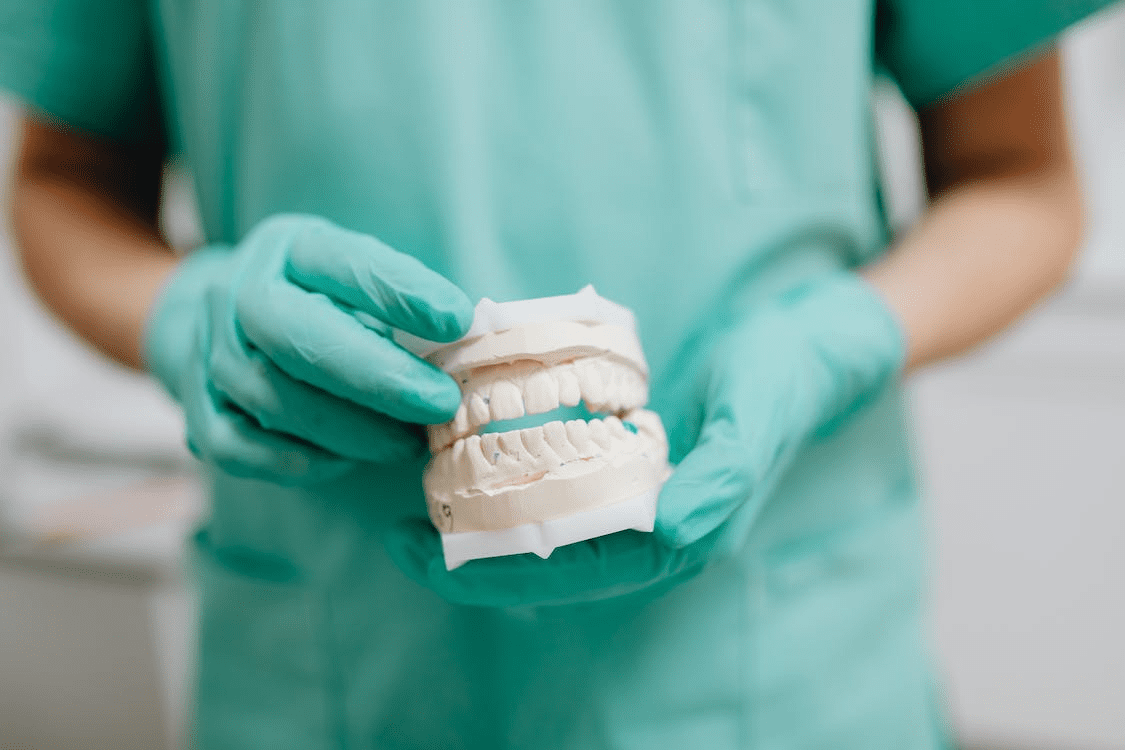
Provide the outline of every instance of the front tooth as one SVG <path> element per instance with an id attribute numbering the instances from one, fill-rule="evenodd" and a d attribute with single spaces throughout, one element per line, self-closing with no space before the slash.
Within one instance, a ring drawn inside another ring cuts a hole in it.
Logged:
<path id="1" fill-rule="evenodd" d="M 523 392 L 524 405 L 528 414 L 541 414 L 559 407 L 559 394 L 555 379 L 550 376 L 546 370 L 539 370 L 526 379 Z"/>
<path id="2" fill-rule="evenodd" d="M 596 444 L 604 450 L 609 450 L 611 446 L 612 441 L 609 428 L 602 420 L 598 419 L 589 421 L 588 426 L 591 438 Z"/>
<path id="3" fill-rule="evenodd" d="M 489 407 L 493 421 L 507 420 L 523 417 L 525 412 L 522 396 L 518 387 L 512 382 L 501 380 L 493 384 L 490 395 Z"/>
<path id="4" fill-rule="evenodd" d="M 573 366 L 565 366 L 555 370 L 555 375 L 558 385 L 558 393 L 559 401 L 564 405 L 570 407 L 577 406 L 581 400 L 581 391 L 578 379 L 574 371 Z"/>
<path id="5" fill-rule="evenodd" d="M 599 452 L 598 447 L 593 441 L 591 435 L 588 423 L 583 420 L 578 419 L 567 421 L 565 425 L 567 435 L 571 443 L 578 452 L 582 458 L 591 457 Z"/>
<path id="6" fill-rule="evenodd" d="M 489 407 L 481 395 L 477 393 L 473 393 L 469 400 L 468 415 L 472 427 L 475 428 L 488 423 L 490 419 Z"/>
<path id="7" fill-rule="evenodd" d="M 605 385 L 598 367 L 592 363 L 587 364 L 576 367 L 578 379 L 582 397 L 590 410 L 594 411 L 605 402 Z"/>
<path id="8" fill-rule="evenodd" d="M 577 459 L 579 454 L 569 437 L 566 427 L 561 420 L 547 423 L 543 427 L 544 439 L 548 445 L 559 457 L 563 462 Z"/>

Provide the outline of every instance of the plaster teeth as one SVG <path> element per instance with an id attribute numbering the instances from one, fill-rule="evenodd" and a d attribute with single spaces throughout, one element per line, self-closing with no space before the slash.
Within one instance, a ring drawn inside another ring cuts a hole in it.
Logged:
<path id="1" fill-rule="evenodd" d="M 446 423 L 448 424 L 429 426 L 428 431 L 429 442 L 431 453 L 436 454 L 441 451 L 452 443 L 456 437 L 453 423 Z"/>
<path id="2" fill-rule="evenodd" d="M 463 440 L 464 454 L 467 458 L 475 476 L 485 476 L 491 473 L 493 469 L 491 463 L 485 458 L 481 436 L 477 435 L 473 435 Z"/>
<path id="3" fill-rule="evenodd" d="M 579 385 L 583 399 L 591 411 L 597 410 L 605 402 L 605 383 L 599 368 L 591 362 L 589 365 L 576 368 Z"/>
<path id="4" fill-rule="evenodd" d="M 452 430 L 454 435 L 462 435 L 471 431 L 472 427 L 470 422 L 469 411 L 463 401 L 457 411 L 454 419 L 452 423 Z"/>
<path id="5" fill-rule="evenodd" d="M 601 419 L 588 421 L 588 427 L 592 441 L 605 450 L 609 450 L 613 441 L 608 427 Z"/>
<path id="6" fill-rule="evenodd" d="M 551 376 L 547 370 L 539 370 L 528 377 L 523 386 L 523 400 L 527 413 L 532 414 L 544 413 L 559 407 L 559 389 L 555 378 Z"/>
<path id="7" fill-rule="evenodd" d="M 546 442 L 562 461 L 572 460 L 578 458 L 579 454 L 575 446 L 570 440 L 566 427 L 562 421 L 552 421 L 543 426 L 544 437 Z"/>
<path id="8" fill-rule="evenodd" d="M 624 420 L 634 424 L 638 430 L 650 439 L 655 441 L 666 450 L 667 439 L 663 424 L 658 415 L 652 411 L 641 409 L 636 409 L 625 414 Z"/>
<path id="9" fill-rule="evenodd" d="M 486 424 L 490 421 L 490 414 L 489 407 L 480 394 L 474 392 L 469 399 L 468 414 L 473 428 Z"/>
<path id="10" fill-rule="evenodd" d="M 602 420 L 606 426 L 611 436 L 617 440 L 626 440 L 631 433 L 625 428 L 621 420 L 616 416 L 610 416 L 606 417 Z"/>
<path id="11" fill-rule="evenodd" d="M 569 365 L 557 369 L 555 377 L 557 378 L 558 386 L 559 401 L 564 405 L 570 407 L 576 406 L 580 403 L 582 396 L 578 378 L 574 371 L 574 367 Z"/>
<path id="12" fill-rule="evenodd" d="M 480 436 L 480 449 L 485 459 L 490 465 L 494 465 L 498 462 L 501 452 L 499 442 L 499 437 L 497 433 L 485 433 Z"/>
<path id="13" fill-rule="evenodd" d="M 520 389 L 516 384 L 506 380 L 499 380 L 493 384 L 490 395 L 489 407 L 492 422 L 519 418 L 525 416 L 525 410 L 522 395 Z"/>
<path id="14" fill-rule="evenodd" d="M 525 428 L 519 432 L 520 438 L 528 454 L 538 461 L 546 461 L 550 463 L 554 463 L 553 459 L 558 459 L 546 441 L 544 433 L 544 428 L 540 427 Z"/>
<path id="15" fill-rule="evenodd" d="M 583 420 L 570 420 L 565 423 L 566 434 L 572 444 L 577 451 L 579 456 L 583 458 L 591 457 L 599 452 L 598 446 L 593 442 L 589 427 L 589 423 Z"/>
<path id="16" fill-rule="evenodd" d="M 561 406 L 574 407 L 584 402 L 591 412 L 619 413 L 642 407 L 648 396 L 644 375 L 627 365 L 601 356 L 585 358 L 548 367 L 535 362 L 520 362 L 503 371 L 485 369 L 461 382 L 464 393 L 462 403 L 450 424 L 433 427 L 429 432 L 431 451 L 437 452 L 446 448 L 455 440 L 469 435 L 491 422 L 521 418 L 527 414 L 547 413 Z"/>
<path id="17" fill-rule="evenodd" d="M 510 432 L 500 433 L 498 442 L 501 454 L 500 461 L 504 463 L 511 463 L 518 464 L 528 455 L 520 435 L 519 431 L 508 431 Z"/>

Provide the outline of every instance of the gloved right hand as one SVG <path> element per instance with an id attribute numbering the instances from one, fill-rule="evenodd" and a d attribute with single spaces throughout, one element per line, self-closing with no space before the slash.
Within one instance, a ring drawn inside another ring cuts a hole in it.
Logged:
<path id="1" fill-rule="evenodd" d="M 318 217 L 282 215 L 264 220 L 235 247 L 210 245 L 189 255 L 174 272 L 150 312 L 145 335 L 146 365 L 184 408 L 188 446 L 196 456 L 230 474 L 288 484 L 314 483 L 337 476 L 358 461 L 393 462 L 419 455 L 425 448 L 420 430 L 406 423 L 439 424 L 452 418 L 462 398 L 458 386 L 447 374 L 396 345 L 389 334 L 395 328 L 429 340 L 447 342 L 463 336 L 473 319 L 473 304 L 459 288 L 415 259 L 394 250 L 373 237 L 346 230 Z"/>

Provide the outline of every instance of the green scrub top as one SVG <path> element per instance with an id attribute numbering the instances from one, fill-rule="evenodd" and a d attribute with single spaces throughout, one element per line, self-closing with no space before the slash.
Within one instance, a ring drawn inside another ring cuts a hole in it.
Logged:
<path id="1" fill-rule="evenodd" d="M 233 242 L 274 212 L 311 212 L 380 238 L 448 276 L 473 296 L 504 300 L 573 292 L 587 283 L 635 310 L 653 374 L 653 405 L 663 410 L 662 394 L 735 299 L 764 295 L 826 269 L 858 266 L 882 253 L 888 240 L 877 199 L 870 104 L 873 70 L 884 65 L 916 107 L 925 105 L 988 74 L 1104 3 L 1093 0 L 572 0 L 353 0 L 285 2 L 209 0 L 7 0 L 0 9 L 0 83 L 49 116 L 111 140 L 135 142 L 167 136 L 192 172 L 208 241 Z M 838 431 L 808 446 L 766 506 L 741 554 L 668 591 L 569 607 L 498 609 L 452 606 L 404 578 L 386 557 L 381 540 L 388 523 L 424 512 L 419 465 L 360 468 L 332 484 L 302 491 L 215 475 L 212 513 L 194 539 L 201 585 L 200 654 L 192 734 L 200 748 L 865 748 L 932 748 L 947 741 L 934 688 L 924 616 L 924 537 L 900 391 L 893 390 Z"/>

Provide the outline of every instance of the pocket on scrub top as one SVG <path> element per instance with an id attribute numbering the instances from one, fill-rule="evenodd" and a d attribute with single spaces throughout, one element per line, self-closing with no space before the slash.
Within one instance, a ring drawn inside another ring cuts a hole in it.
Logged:
<path id="1" fill-rule="evenodd" d="M 199 660 L 195 689 L 194 723 L 191 730 L 193 746 L 201 748 L 223 747 L 287 749 L 331 747 L 335 724 L 331 699 L 331 670 L 324 629 L 325 611 L 323 595 L 304 582 L 295 566 L 287 560 L 247 550 L 213 545 L 207 529 L 202 529 L 193 538 L 195 571 L 200 589 Z"/>

